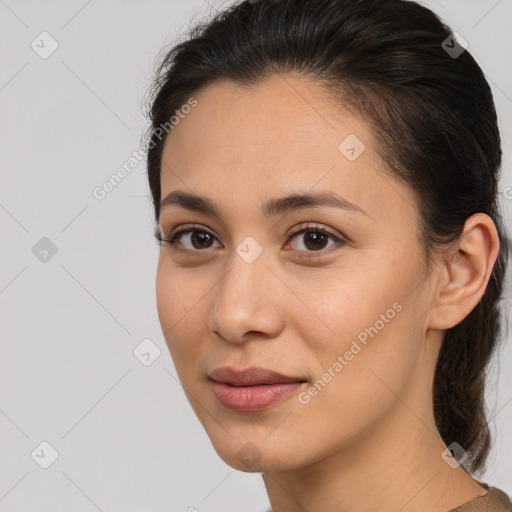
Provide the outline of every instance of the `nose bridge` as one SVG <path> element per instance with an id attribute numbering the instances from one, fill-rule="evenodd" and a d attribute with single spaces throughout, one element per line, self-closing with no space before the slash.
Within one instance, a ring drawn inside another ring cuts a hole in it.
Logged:
<path id="1" fill-rule="evenodd" d="M 237 342 L 243 341 L 244 334 L 250 331 L 257 331 L 269 336 L 275 336 L 281 327 L 282 319 L 280 313 L 280 307 L 276 304 L 279 300 L 274 288 L 279 285 L 276 278 L 268 267 L 268 262 L 262 246 L 248 236 L 238 245 L 229 262 L 229 270 L 219 284 L 216 300 L 210 317 L 209 326 L 212 331 L 216 331 L 224 338 L 230 341 Z"/>

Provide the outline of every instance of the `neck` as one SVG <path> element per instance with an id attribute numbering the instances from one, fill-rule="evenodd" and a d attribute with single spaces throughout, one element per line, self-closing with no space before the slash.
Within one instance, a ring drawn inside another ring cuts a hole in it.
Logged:
<path id="1" fill-rule="evenodd" d="M 471 477 L 462 467 L 453 468 L 440 456 L 446 447 L 436 428 L 431 405 L 419 396 L 407 396 L 398 401 L 393 410 L 369 431 L 362 433 L 337 452 L 328 454 L 311 465 L 294 470 L 262 473 L 264 481 L 273 512 L 289 512 L 321 510 L 325 512 L 351 512 L 361 510 L 368 512 L 445 512 L 481 495 L 487 491 Z M 422 404 L 418 410 L 412 410 L 408 404 Z"/>

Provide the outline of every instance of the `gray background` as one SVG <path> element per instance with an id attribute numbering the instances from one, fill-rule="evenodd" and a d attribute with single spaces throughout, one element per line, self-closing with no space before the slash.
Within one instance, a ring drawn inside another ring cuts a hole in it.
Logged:
<path id="1" fill-rule="evenodd" d="M 90 0 L 56 1 L 0 0 L 0 140 L 1 145 L 0 184 L 0 510 L 5 512 L 116 511 L 186 511 L 193 507 L 200 512 L 264 511 L 268 503 L 260 475 L 235 471 L 220 460 L 192 411 L 177 380 L 158 321 L 154 286 L 158 248 L 152 237 L 153 220 L 143 161 L 102 201 L 93 198 L 92 189 L 101 185 L 139 149 L 146 124 L 141 108 L 159 50 L 192 24 L 231 2 L 159 0 L 150 1 Z M 470 50 L 485 72 L 494 92 L 503 140 L 505 174 L 501 186 L 503 207 L 512 233 L 512 195 L 505 191 L 511 186 L 512 80 L 510 63 L 512 0 L 452 0 L 426 3 L 468 41 Z M 495 445 L 483 480 L 512 493 L 512 348 L 510 342 L 493 362 L 488 395 Z M 44 30 L 50 33 L 60 46 L 45 60 L 30 45 Z M 148 337 L 162 354 L 147 367 L 133 355 L 133 350 Z M 35 245 L 46 236 L 58 250 L 43 263 L 32 251 Z M 46 470 L 39 466 L 52 455 L 43 440 L 55 449 L 59 457 Z"/>

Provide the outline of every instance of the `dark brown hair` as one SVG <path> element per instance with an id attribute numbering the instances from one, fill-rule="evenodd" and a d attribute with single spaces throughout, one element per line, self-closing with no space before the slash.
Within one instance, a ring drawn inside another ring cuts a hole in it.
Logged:
<path id="1" fill-rule="evenodd" d="M 165 141 L 159 129 L 198 91 L 217 80 L 226 79 L 248 87 L 276 74 L 297 73 L 313 79 L 326 88 L 340 105 L 358 114 L 368 122 L 378 144 L 377 151 L 385 163 L 391 176 L 408 184 L 418 197 L 421 237 L 427 262 L 431 251 L 459 238 L 467 218 L 479 212 L 489 215 L 496 225 L 500 240 L 500 251 L 483 298 L 461 323 L 446 331 L 435 374 L 433 393 L 435 420 L 445 445 L 457 442 L 470 454 L 465 467 L 474 471 L 483 469 L 490 449 L 490 433 L 485 413 L 484 390 L 487 364 L 497 348 L 501 332 L 499 305 L 509 249 L 509 242 L 499 213 L 498 184 L 502 153 L 496 113 L 491 91 L 480 67 L 438 16 L 418 3 L 406 0 L 247 0 L 236 2 L 210 20 L 197 24 L 184 40 L 167 52 L 158 66 L 150 94 L 148 113 L 151 122 L 147 160 L 148 177 L 157 224 L 159 220 L 161 198 L 160 179 L 162 149 Z"/>

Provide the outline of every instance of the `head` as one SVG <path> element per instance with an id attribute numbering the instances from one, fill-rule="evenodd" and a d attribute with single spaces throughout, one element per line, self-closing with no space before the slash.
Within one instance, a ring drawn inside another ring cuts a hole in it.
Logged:
<path id="1" fill-rule="evenodd" d="M 500 340 L 499 304 L 509 248 L 497 202 L 502 150 L 492 94 L 481 70 L 467 49 L 454 58 L 442 44 L 452 32 L 432 11 L 407 0 L 256 0 L 239 2 L 193 30 L 187 39 L 169 50 L 158 67 L 150 107 L 151 126 L 147 168 L 161 250 L 157 274 L 157 303 L 161 325 L 181 383 L 193 408 L 222 459 L 243 471 L 293 468 L 315 462 L 335 450 L 347 449 L 393 418 L 399 401 L 416 404 L 428 425 L 428 412 L 445 445 L 456 442 L 468 452 L 471 469 L 482 469 L 491 444 L 484 406 L 485 369 Z M 212 391 L 211 371 L 222 366 L 267 368 L 302 381 L 292 396 L 264 409 L 250 413 L 224 409 Z M 332 196 L 326 203 L 314 202 L 323 194 Z M 246 452 L 256 461 L 248 468 Z"/>

